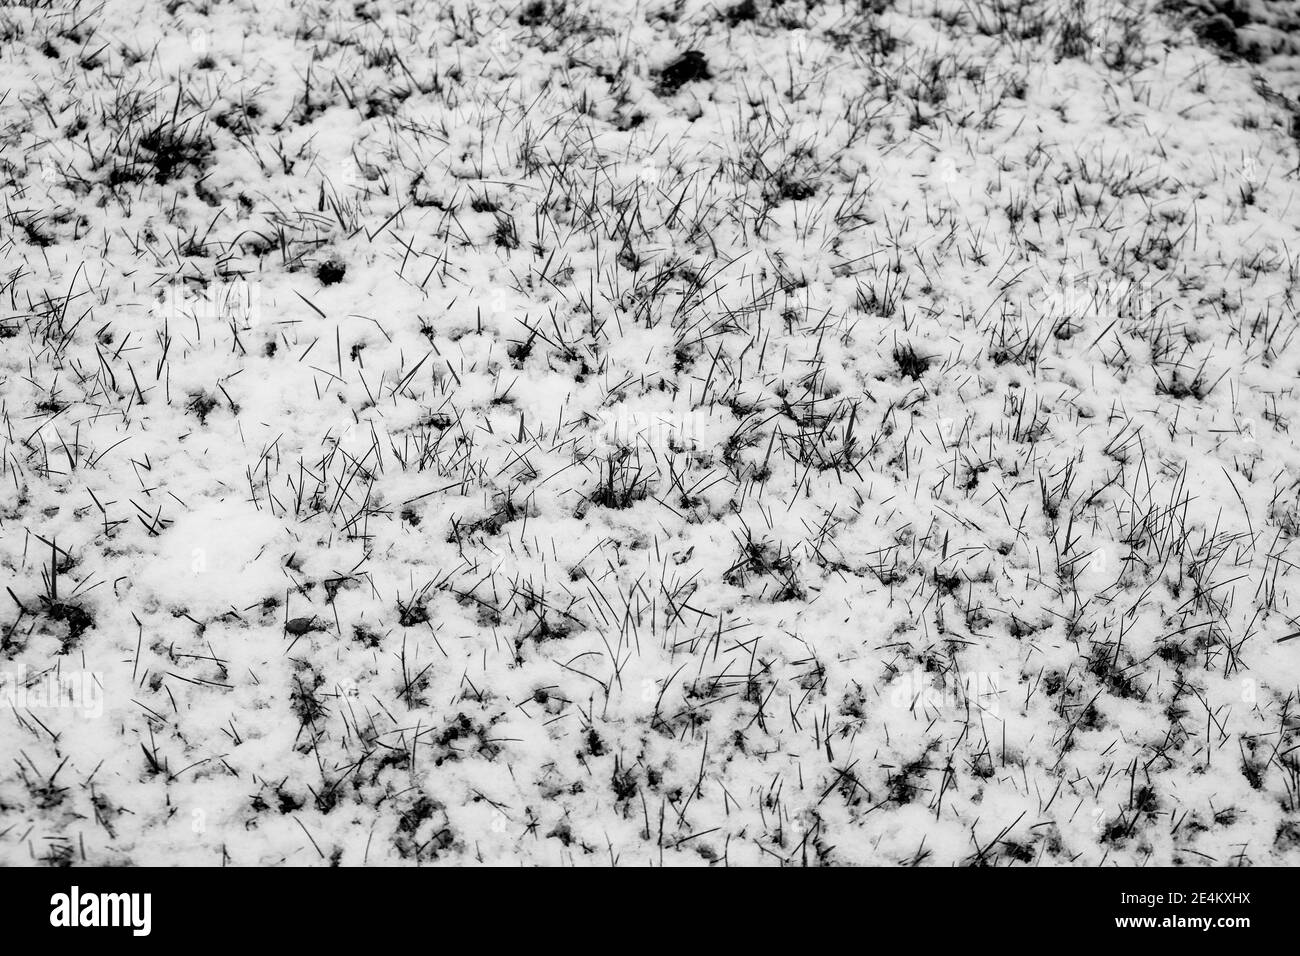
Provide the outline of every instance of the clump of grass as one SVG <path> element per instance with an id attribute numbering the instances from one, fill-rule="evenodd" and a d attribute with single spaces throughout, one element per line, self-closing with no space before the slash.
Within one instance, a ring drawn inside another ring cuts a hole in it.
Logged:
<path id="1" fill-rule="evenodd" d="M 498 213 L 496 217 L 496 225 L 493 235 L 494 244 L 500 248 L 511 250 L 518 249 L 520 242 L 514 218 L 506 214 Z"/>
<path id="2" fill-rule="evenodd" d="M 290 693 L 290 707 L 302 726 L 311 727 L 327 715 L 326 707 L 318 692 L 324 683 L 324 677 L 308 667 L 300 668 L 294 676 L 294 683 Z"/>
<path id="3" fill-rule="evenodd" d="M 488 515 L 470 522 L 462 523 L 453 518 L 451 530 L 447 538 L 448 543 L 460 543 L 467 540 L 476 534 L 489 535 L 499 534 L 506 525 L 526 514 L 525 508 L 517 503 L 511 493 L 507 492 L 497 496 L 494 508 Z"/>
<path id="4" fill-rule="evenodd" d="M 341 257 L 335 255 L 319 263 L 316 268 L 315 273 L 316 278 L 325 286 L 335 285 L 343 281 L 347 273 L 347 264 Z"/>
<path id="5" fill-rule="evenodd" d="M 807 595 L 797 578 L 797 566 L 792 552 L 786 551 L 773 542 L 756 540 L 746 528 L 745 538 L 739 542 L 740 550 L 732 564 L 723 574 L 723 580 L 735 587 L 744 586 L 751 577 L 771 577 L 778 588 L 771 598 L 775 601 L 801 600 Z"/>
<path id="6" fill-rule="evenodd" d="M 1239 50 L 1239 40 L 1236 27 L 1231 19 L 1223 13 L 1215 13 L 1210 16 L 1196 22 L 1193 28 L 1198 38 L 1229 54 L 1236 54 Z"/>
<path id="7" fill-rule="evenodd" d="M 192 170 L 202 171 L 211 165 L 214 145 L 203 129 L 201 123 L 182 122 L 178 123 L 173 119 L 160 123 L 141 137 L 138 143 L 144 158 L 151 168 L 154 181 L 160 184 L 165 184 Z"/>
<path id="8" fill-rule="evenodd" d="M 663 94 L 673 95 L 688 83 L 710 79 L 712 75 L 703 52 L 688 49 L 668 64 L 660 71 L 658 79 L 658 89 Z"/>
<path id="9" fill-rule="evenodd" d="M 399 599 L 398 603 L 399 619 L 399 625 L 405 628 L 418 626 L 429 621 L 429 613 L 427 607 L 423 602 L 413 599 L 409 602 L 403 602 Z"/>
<path id="10" fill-rule="evenodd" d="M 729 26 L 734 28 L 741 23 L 755 20 L 757 16 L 757 7 L 754 0 L 741 0 L 725 10 L 723 16 Z"/>
<path id="11" fill-rule="evenodd" d="M 557 14 L 563 10 L 562 0 L 553 0 L 549 5 L 547 0 L 526 0 L 518 16 L 518 22 L 523 26 L 535 27 L 546 24 L 552 16 L 550 7 L 554 6 Z"/>
<path id="12" fill-rule="evenodd" d="M 369 625 L 364 623 L 358 623 L 353 626 L 353 640 L 364 647 L 371 648 L 376 648 L 382 643 L 383 635 Z"/>
<path id="13" fill-rule="evenodd" d="M 1071 4 L 1061 22 L 1056 52 L 1058 60 L 1074 58 L 1085 58 L 1090 50 L 1093 40 L 1085 19 L 1086 13 L 1083 0 L 1071 0 Z"/>
<path id="14" fill-rule="evenodd" d="M 1190 398 L 1201 401 L 1208 397 L 1224 376 L 1212 380 L 1208 377 L 1205 366 L 1207 359 L 1189 376 L 1181 369 L 1176 367 L 1167 376 L 1163 376 L 1156 370 L 1157 383 L 1156 390 L 1158 394 L 1162 394 L 1181 400 Z"/>
<path id="15" fill-rule="evenodd" d="M 421 794 L 409 809 L 401 813 L 392 841 L 395 851 L 404 859 L 419 861 L 435 859 L 440 852 L 453 845 L 454 837 L 442 806 L 427 795 Z"/>
<path id="16" fill-rule="evenodd" d="M 70 597 L 61 597 L 59 591 L 59 574 L 71 565 L 71 556 L 64 552 L 64 568 L 60 568 L 60 549 L 55 541 L 50 541 L 51 555 L 49 566 L 41 570 L 43 588 L 39 598 L 41 610 L 48 620 L 62 624 L 66 627 L 66 633 L 62 640 L 61 653 L 67 653 L 78 646 L 84 633 L 95 626 L 95 617 L 83 604 Z M 16 622 L 6 633 L 1 647 L 7 648 L 13 643 L 12 636 L 17 627 Z M 20 619 L 31 612 L 10 590 L 10 594 L 20 609 Z"/>
<path id="17" fill-rule="evenodd" d="M 815 183 L 805 179 L 797 178 L 783 172 L 782 174 L 778 175 L 776 184 L 780 197 L 787 200 L 798 201 L 807 199 L 815 195 L 817 191 L 817 187 Z"/>
<path id="18" fill-rule="evenodd" d="M 620 510 L 629 508 L 638 502 L 647 499 L 651 493 L 650 483 L 653 476 L 631 462 L 632 455 L 628 453 L 609 457 L 599 468 L 600 476 L 596 486 L 586 499 L 589 503 L 598 507 Z"/>
<path id="19" fill-rule="evenodd" d="M 201 425 L 206 425 L 208 417 L 217 407 L 219 403 L 214 396 L 206 392 L 197 392 L 192 395 L 186 407 L 188 411 L 192 413 L 198 418 Z"/>
<path id="20" fill-rule="evenodd" d="M 900 374 L 915 381 L 919 381 L 934 362 L 934 357 L 919 353 L 911 343 L 894 347 L 892 356 Z"/>

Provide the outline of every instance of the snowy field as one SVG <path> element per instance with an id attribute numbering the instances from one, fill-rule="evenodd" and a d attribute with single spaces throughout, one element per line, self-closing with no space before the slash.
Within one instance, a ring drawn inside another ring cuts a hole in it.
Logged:
<path id="1" fill-rule="evenodd" d="M 1141 0 L 739 0 L 290 3 L 0 0 L 0 743 L 0 864 L 1076 865 L 1271 865 L 1300 863 L 1300 457 L 1293 436 L 1300 368 L 1299 5 L 1244 0 L 1163 9 Z"/>

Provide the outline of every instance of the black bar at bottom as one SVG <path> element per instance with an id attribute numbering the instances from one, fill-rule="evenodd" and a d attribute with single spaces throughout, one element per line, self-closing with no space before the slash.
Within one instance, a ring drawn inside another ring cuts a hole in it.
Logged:
<path id="1" fill-rule="evenodd" d="M 1260 929 L 1277 933 L 1287 928 L 1295 876 L 1288 869 L 846 869 L 794 874 L 759 870 L 633 870 L 551 873 L 519 869 L 0 869 L 0 915 L 4 932 L 55 938 L 77 932 L 84 943 L 94 934 L 127 945 L 203 940 L 234 942 L 248 935 L 260 947 L 277 942 L 334 945 L 353 932 L 370 941 L 428 933 L 433 926 L 491 928 L 497 945 L 501 934 L 520 933 L 520 942 L 564 941 L 550 933 L 570 924 L 576 932 L 653 933 L 692 925 L 725 927 L 729 945 L 751 932 L 766 945 L 777 932 L 798 935 L 801 922 L 867 934 L 875 927 L 919 933 L 918 940 L 965 942 L 993 933 L 1052 932 L 1051 939 L 1185 938 L 1194 933 L 1227 943 Z"/>

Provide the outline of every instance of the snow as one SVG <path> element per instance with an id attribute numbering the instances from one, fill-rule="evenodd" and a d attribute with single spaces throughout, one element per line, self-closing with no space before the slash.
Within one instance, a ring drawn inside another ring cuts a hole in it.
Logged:
<path id="1" fill-rule="evenodd" d="M 181 6 L 110 0 L 83 22 L 54 10 L 0 9 L 0 188 L 6 196 L 0 351 L 0 562 L 12 604 L 0 617 L 0 746 L 19 757 L 0 773 L 0 862 L 86 864 L 903 865 L 1295 864 L 1300 848 L 1294 745 L 1300 648 L 1290 606 L 1300 505 L 1295 442 L 1297 186 L 1295 4 L 1245 3 L 1233 51 L 1195 38 L 1208 13 L 1088 2 L 1082 47 L 1068 51 L 1077 4 L 1030 3 L 999 27 L 993 4 L 757 2 L 753 19 L 709 3 L 333 4 Z M 662 70 L 688 49 L 703 53 L 711 77 L 667 88 Z"/>

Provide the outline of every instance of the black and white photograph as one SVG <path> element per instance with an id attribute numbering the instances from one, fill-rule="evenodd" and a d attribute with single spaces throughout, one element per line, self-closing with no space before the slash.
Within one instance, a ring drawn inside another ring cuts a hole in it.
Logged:
<path id="1" fill-rule="evenodd" d="M 87 928 L 106 912 L 75 886 L 78 868 L 909 868 L 1249 870 L 1300 865 L 1300 393 L 1300 3 L 1265 0 L 157 0 L 0 0 L 0 866 L 9 871 L 63 870 L 65 895 L 37 920 Z"/>

